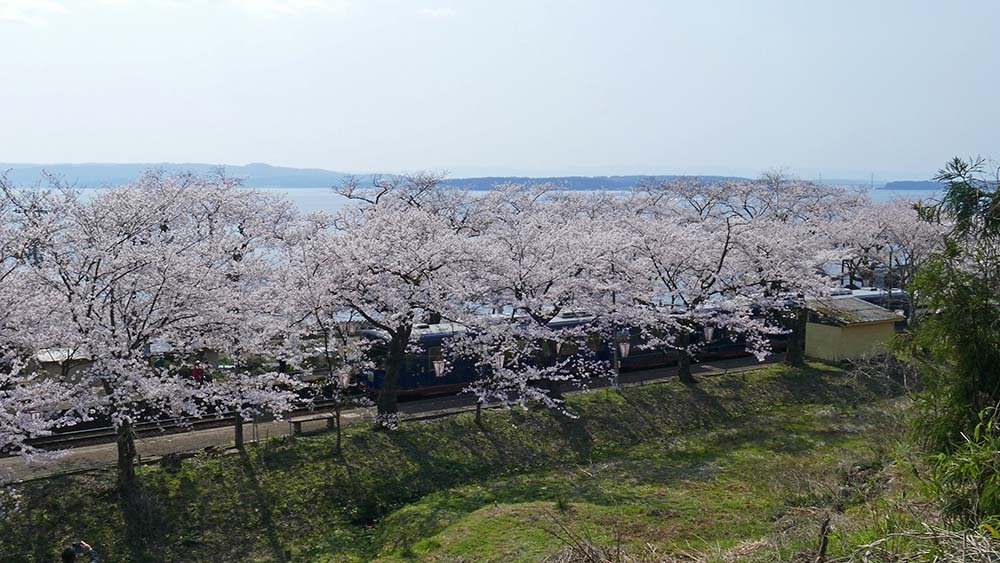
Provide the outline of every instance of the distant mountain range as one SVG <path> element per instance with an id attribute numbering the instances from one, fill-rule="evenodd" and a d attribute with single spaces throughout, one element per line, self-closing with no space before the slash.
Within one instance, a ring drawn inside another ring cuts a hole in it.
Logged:
<path id="1" fill-rule="evenodd" d="M 0 173 L 6 170 L 8 179 L 15 184 L 32 185 L 45 180 L 44 173 L 51 174 L 72 185 L 83 188 L 102 187 L 121 184 L 135 180 L 146 170 L 157 169 L 172 173 L 191 172 L 198 174 L 211 174 L 223 169 L 228 177 L 244 178 L 247 187 L 311 188 L 316 187 L 328 187 L 341 183 L 349 174 L 319 169 L 305 169 L 273 166 L 261 163 L 255 163 L 242 166 L 225 166 L 195 163 L 148 163 L 126 164 L 98 163 L 70 164 L 12 164 L 0 163 Z"/>
<path id="2" fill-rule="evenodd" d="M 103 163 L 63 164 L 34 164 L 0 163 L 0 175 L 6 171 L 7 179 L 18 185 L 29 186 L 45 182 L 45 172 L 69 184 L 84 188 L 104 187 L 133 181 L 148 169 L 158 169 L 169 173 L 190 172 L 198 174 L 211 174 L 223 169 L 228 176 L 243 179 L 246 186 L 257 188 L 327 188 L 339 184 L 348 177 L 356 176 L 364 180 L 372 178 L 372 174 L 353 175 L 335 171 L 274 166 L 262 163 L 254 163 L 242 166 L 225 166 L 197 163 L 147 163 L 125 164 Z M 630 188 L 645 180 L 665 180 L 694 176 L 662 175 L 625 175 L 621 176 L 578 176 L 534 177 L 506 176 L 467 178 L 449 178 L 444 181 L 445 185 L 471 190 L 487 190 L 504 183 L 550 183 L 563 190 L 622 190 Z M 876 189 L 924 190 L 941 188 L 939 183 L 920 181 L 887 182 Z M 730 176 L 705 175 L 696 177 L 706 181 L 742 180 L 746 178 Z M 840 179 L 827 181 L 836 184 L 867 184 L 867 181 Z"/>

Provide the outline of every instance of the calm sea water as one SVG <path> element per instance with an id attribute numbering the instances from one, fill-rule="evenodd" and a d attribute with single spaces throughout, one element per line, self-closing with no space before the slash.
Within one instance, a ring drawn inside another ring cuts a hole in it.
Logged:
<path id="1" fill-rule="evenodd" d="M 870 198 L 876 202 L 883 202 L 890 201 L 894 199 L 917 200 L 927 200 L 938 199 L 943 193 L 938 190 L 876 190 L 869 191 Z"/>
<path id="2" fill-rule="evenodd" d="M 345 206 L 349 200 L 338 194 L 332 188 L 255 188 L 263 191 L 281 195 L 294 204 L 303 212 L 307 213 L 318 212 L 334 212 Z"/>
<path id="3" fill-rule="evenodd" d="M 257 188 L 264 191 L 282 195 L 297 206 L 304 212 L 334 212 L 345 206 L 349 201 L 329 188 Z M 911 200 L 935 198 L 939 196 L 941 192 L 933 190 L 876 190 L 868 192 L 874 202 L 886 202 L 897 198 Z"/>

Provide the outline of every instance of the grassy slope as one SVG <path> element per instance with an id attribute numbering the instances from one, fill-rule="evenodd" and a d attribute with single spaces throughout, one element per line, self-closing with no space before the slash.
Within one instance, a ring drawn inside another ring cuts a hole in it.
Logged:
<path id="1" fill-rule="evenodd" d="M 673 381 L 627 389 L 621 396 L 605 391 L 571 395 L 570 406 L 581 418 L 572 420 L 542 412 L 490 412 L 482 430 L 467 416 L 404 425 L 398 433 L 386 434 L 359 427 L 349 429 L 343 458 L 332 455 L 333 440 L 328 435 L 271 443 L 245 457 L 204 455 L 185 462 L 178 472 L 148 467 L 142 476 L 157 507 L 146 548 L 127 545 L 109 470 L 24 485 L 21 510 L 0 524 L 0 554 L 25 554 L 23 560 L 49 559 L 58 545 L 79 537 L 103 549 L 107 560 L 223 561 L 276 559 L 286 550 L 301 561 L 419 558 L 454 561 L 487 559 L 532 561 L 562 545 L 549 531 L 563 526 L 603 543 L 618 537 L 634 551 L 652 554 L 739 549 L 788 555 L 815 541 L 817 509 L 870 510 L 867 489 L 881 489 L 876 477 L 896 423 L 892 401 L 882 391 L 850 385 L 841 370 L 817 364 L 801 371 L 774 366 L 750 373 L 704 379 L 692 388 Z M 786 525 L 782 540 L 740 544 L 772 535 Z M 853 526 L 842 514 L 843 530 Z"/>
<path id="2" fill-rule="evenodd" d="M 870 510 L 869 502 L 884 492 L 882 467 L 891 444 L 884 430 L 895 424 L 898 403 L 882 401 L 874 405 L 855 408 L 806 405 L 776 408 L 767 413 L 742 417 L 738 426 L 690 432 L 673 440 L 634 446 L 611 461 L 510 477 L 487 483 L 463 486 L 429 495 L 384 518 L 375 537 L 374 554 L 387 562 L 417 555 L 422 560 L 534 561 L 565 546 L 555 535 L 564 525 L 581 538 L 607 545 L 622 543 L 628 552 L 653 559 L 666 554 L 720 554 L 740 548 L 766 562 L 791 557 L 816 546 L 820 519 L 827 513 L 835 514 L 844 533 L 870 523 L 866 513 L 849 517 L 841 513 L 859 508 Z M 831 553 L 843 553 L 853 546 L 852 540 L 832 543 Z M 756 542 L 748 552 L 746 541 Z"/>

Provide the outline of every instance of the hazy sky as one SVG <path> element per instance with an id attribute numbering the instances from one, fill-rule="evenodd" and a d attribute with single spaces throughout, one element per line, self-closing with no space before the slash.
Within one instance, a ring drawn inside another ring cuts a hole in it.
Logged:
<path id="1" fill-rule="evenodd" d="M 498 174 L 754 173 L 784 166 L 804 177 L 927 178 L 951 155 L 1000 155 L 1000 41 L 996 36 L 1000 2 L 836 1 L 623 1 L 417 0 L 0 0 L 0 162 L 203 162 L 237 164 L 256 162 L 351 171 L 449 170 L 454 176 Z"/>

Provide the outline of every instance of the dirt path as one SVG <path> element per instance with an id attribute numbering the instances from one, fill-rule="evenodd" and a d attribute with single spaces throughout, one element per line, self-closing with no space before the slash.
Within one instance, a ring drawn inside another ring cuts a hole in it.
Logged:
<path id="1" fill-rule="evenodd" d="M 28 480 L 57 474 L 95 469 L 114 464 L 116 457 L 116 446 L 112 443 L 78 447 L 60 452 L 61 456 L 54 460 L 27 461 L 15 457 L 0 458 L 0 477 L 12 480 Z M 137 449 L 142 460 L 149 460 L 171 453 L 193 452 L 211 447 L 229 447 L 233 445 L 233 428 L 228 426 L 137 438 Z M 401 417 L 403 421 L 458 413 L 474 408 L 474 399 L 466 394 L 409 401 L 400 404 Z M 703 376 L 757 368 L 761 365 L 753 357 L 702 363 L 692 366 L 694 374 Z M 290 434 L 290 428 L 287 420 L 255 425 L 246 425 L 244 431 L 248 442 L 256 436 L 260 440 Z M 675 376 L 676 368 L 661 368 L 623 374 L 620 381 L 624 385 L 641 384 Z M 344 425 L 373 420 L 373 412 L 368 409 L 356 409 L 343 413 Z M 326 427 L 323 420 L 302 423 L 304 433 L 322 432 Z M 764 364 L 783 361 L 783 354 L 768 358 Z"/>

